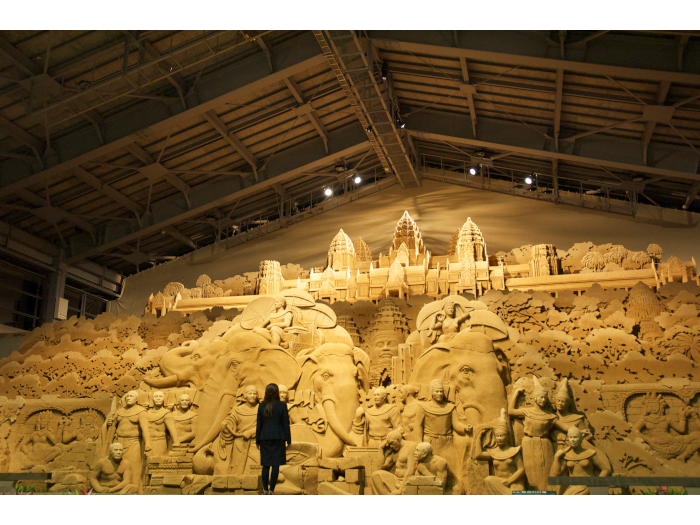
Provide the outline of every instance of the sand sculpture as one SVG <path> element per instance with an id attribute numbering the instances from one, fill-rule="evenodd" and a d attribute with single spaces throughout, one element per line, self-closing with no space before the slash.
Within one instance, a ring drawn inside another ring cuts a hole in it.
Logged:
<path id="1" fill-rule="evenodd" d="M 89 488 L 106 493 L 183 494 L 260 494 L 260 461 L 254 442 L 256 408 L 266 383 L 276 382 L 289 410 L 293 442 L 277 488 L 285 494 L 506 494 L 525 489 L 550 489 L 562 494 L 588 494 L 587 486 L 549 486 L 549 476 L 700 476 L 700 292 L 696 263 L 665 256 L 660 246 L 651 243 L 644 252 L 615 245 L 578 244 L 566 252 L 547 244 L 517 248 L 508 253 L 489 254 L 482 233 L 470 218 L 453 236 L 446 256 L 429 252 L 416 223 L 405 213 L 396 227 L 389 250 L 375 258 L 366 243 L 341 231 L 333 240 L 324 266 L 307 270 L 264 260 L 256 272 L 215 282 L 204 274 L 190 290 L 174 282 L 152 297 L 142 318 L 103 314 L 92 320 L 74 318 L 38 328 L 28 335 L 17 352 L 0 361 L 0 472 L 52 472 L 46 489 Z"/>

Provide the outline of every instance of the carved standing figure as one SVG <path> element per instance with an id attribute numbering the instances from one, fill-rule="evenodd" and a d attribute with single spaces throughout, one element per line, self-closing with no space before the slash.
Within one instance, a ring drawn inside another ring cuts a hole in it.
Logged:
<path id="1" fill-rule="evenodd" d="M 137 486 L 140 493 L 142 485 L 143 457 L 141 447 L 143 443 L 144 452 L 150 452 L 152 448 L 147 415 L 145 407 L 137 405 L 138 397 L 138 391 L 129 391 L 124 397 L 124 407 L 119 408 L 113 418 L 109 416 L 106 421 L 107 429 L 107 438 L 106 443 L 110 444 L 114 441 L 124 446 L 124 458 L 130 463 L 134 476 L 133 482 Z"/>
<path id="2" fill-rule="evenodd" d="M 549 400 L 547 390 L 540 384 L 538 378 L 533 378 L 534 386 L 533 397 L 535 401 L 535 406 L 517 409 L 515 406 L 518 398 L 524 390 L 521 386 L 514 386 L 508 410 L 510 416 L 523 419 L 525 435 L 522 440 L 522 452 L 527 480 L 530 487 L 539 490 L 547 490 L 549 486 L 548 481 L 548 476 L 551 469 L 554 454 L 552 441 L 549 436 L 550 431 L 554 428 L 558 417 L 548 409 Z"/>
<path id="3" fill-rule="evenodd" d="M 179 442 L 175 422 L 172 413 L 164 405 L 165 396 L 163 392 L 157 391 L 152 395 L 153 403 L 153 407 L 147 411 L 147 416 L 149 424 L 149 432 L 152 445 L 151 456 L 164 456 L 168 454 L 167 434 L 169 434 L 174 446 L 178 446 Z"/>
<path id="4" fill-rule="evenodd" d="M 436 379 L 430 382 L 431 401 L 419 405 L 415 422 L 414 440 L 430 443 L 436 454 L 446 459 L 455 473 L 459 474 L 461 470 L 453 442 L 453 432 L 462 435 L 470 434 L 472 429 L 471 425 L 462 423 L 459 419 L 455 404 L 448 401 L 445 397 L 442 380 Z"/>
<path id="5" fill-rule="evenodd" d="M 419 403 L 416 397 L 419 391 L 414 385 L 404 385 L 400 388 L 399 393 L 403 406 L 403 410 L 401 413 L 401 423 L 407 435 L 413 435 L 415 423 L 419 407 Z"/>
<path id="6" fill-rule="evenodd" d="M 236 475 L 244 474 L 251 465 L 260 465 L 260 456 L 259 451 L 254 445 L 257 421 L 258 397 L 257 387 L 253 385 L 248 385 L 245 391 L 245 403 L 234 407 L 221 424 L 221 430 L 218 437 L 210 448 L 214 455 L 214 474 L 219 475 L 231 474 Z"/>
<path id="7" fill-rule="evenodd" d="M 179 401 L 174 410 L 172 415 L 174 422 L 179 444 L 190 443 L 194 440 L 195 434 L 196 423 L 198 415 L 195 411 L 191 409 L 191 399 L 189 395 L 184 394 L 180 396 Z"/>
<path id="8" fill-rule="evenodd" d="M 497 446 L 483 450 L 480 435 L 476 436 L 475 445 L 473 456 L 475 460 L 488 461 L 491 467 L 490 476 L 486 477 L 484 481 L 487 492 L 491 495 L 510 495 L 515 490 L 523 490 L 525 469 L 521 452 L 521 446 L 511 446 L 511 433 L 505 409 L 502 409 L 501 417 L 494 428 L 494 436 Z"/>
<path id="9" fill-rule="evenodd" d="M 374 400 L 374 407 L 365 408 L 361 406 L 357 408 L 353 425 L 353 432 L 359 436 L 360 446 L 369 447 L 382 447 L 388 433 L 392 430 L 396 429 L 400 426 L 401 420 L 400 414 L 398 409 L 395 405 L 387 403 L 388 392 L 382 387 L 376 387 L 373 394 Z"/>
<path id="10" fill-rule="evenodd" d="M 563 475 L 567 470 L 570 477 L 594 477 L 597 470 L 599 476 L 603 477 L 608 476 L 610 472 L 606 462 L 602 461 L 596 450 L 592 449 L 584 449 L 582 446 L 583 437 L 581 432 L 577 427 L 571 426 L 567 433 L 568 448 L 562 450 L 558 450 L 554 457 L 550 475 L 554 477 Z M 590 494 L 589 487 L 582 485 L 577 486 L 571 485 L 565 490 L 564 495 L 586 495 Z"/>
<path id="11" fill-rule="evenodd" d="M 124 458 L 124 447 L 119 443 L 112 443 L 109 447 L 109 456 L 105 458 L 98 460 L 89 474 L 89 478 L 90 484 L 95 492 L 105 494 L 133 494 L 138 493 L 138 486 L 133 482 L 135 477 L 134 469 L 128 460 Z"/>
<path id="12" fill-rule="evenodd" d="M 289 402 L 289 393 L 288 388 L 283 384 L 278 385 L 280 397 L 281 401 L 287 404 L 287 407 L 290 420 L 290 424 L 299 424 L 303 423 L 298 407 L 292 403 Z"/>
<path id="13" fill-rule="evenodd" d="M 415 458 L 414 454 L 417 443 L 403 439 L 404 428 L 400 427 L 387 434 L 385 443 L 382 447 L 382 464 L 380 468 L 372 473 L 371 480 L 374 495 L 398 495 L 402 493 L 407 478 L 406 473 L 415 471 Z"/>

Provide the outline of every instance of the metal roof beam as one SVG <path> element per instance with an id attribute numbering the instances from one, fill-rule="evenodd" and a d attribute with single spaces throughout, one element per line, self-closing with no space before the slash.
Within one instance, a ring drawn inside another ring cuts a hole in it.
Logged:
<path id="1" fill-rule="evenodd" d="M 36 64 L 3 38 L 0 36 L 0 53 L 16 67 L 29 76 L 35 76 L 42 73 L 41 67 Z"/>
<path id="2" fill-rule="evenodd" d="M 45 149 L 45 144 L 9 120 L 0 115 L 0 129 L 2 129 L 9 135 L 32 149 L 38 154 L 42 154 Z"/>
<path id="3" fill-rule="evenodd" d="M 205 113 L 281 82 L 286 78 L 327 63 L 323 55 L 318 53 L 318 45 L 313 38 L 302 37 L 304 41 L 289 41 L 284 44 L 295 50 L 284 62 L 287 67 L 272 74 L 268 73 L 262 56 L 253 56 L 227 68 L 225 74 L 219 73 L 210 81 L 206 78 L 200 79 L 198 97 L 201 103 L 182 112 L 164 119 L 160 119 L 155 122 L 144 123 L 136 131 L 126 134 L 121 134 L 119 129 L 111 129 L 112 133 L 104 133 L 108 136 L 122 136 L 102 146 L 83 153 L 76 154 L 71 158 L 40 172 L 23 178 L 0 188 L 0 200 L 22 189 L 34 185 L 42 185 L 56 176 L 63 174 L 84 163 L 118 152 L 137 140 L 141 140 L 160 133 L 167 133 L 175 127 L 184 125 Z M 222 93 L 221 87 L 224 83 L 230 86 L 229 91 Z M 145 119 L 151 118 L 151 114 L 143 114 L 138 117 Z M 207 100 L 207 93 L 218 94 Z M 105 127 L 109 128 L 111 123 L 107 122 Z M 62 150 L 61 155 L 69 155 Z M 210 89 L 206 89 L 210 82 Z"/>
<path id="4" fill-rule="evenodd" d="M 138 218 L 145 213 L 145 209 L 140 205 L 102 181 L 97 177 L 83 168 L 79 167 L 72 171 L 82 181 L 93 188 L 100 193 L 133 212 Z"/>
<path id="5" fill-rule="evenodd" d="M 94 226 L 90 223 L 60 208 L 51 205 L 46 201 L 40 197 L 26 190 L 21 190 L 16 193 L 22 199 L 37 207 L 32 213 L 50 223 L 55 225 L 55 221 L 50 219 L 63 220 L 74 225 L 90 234 L 94 239 L 95 231 Z"/>
<path id="6" fill-rule="evenodd" d="M 391 52 L 404 52 L 457 59 L 461 58 L 493 64 L 501 64 L 514 66 L 518 65 L 538 69 L 542 69 L 554 71 L 561 69 L 566 72 L 572 72 L 600 76 L 610 76 L 638 80 L 658 82 L 667 81 L 700 86 L 700 75 L 696 74 L 670 71 L 635 68 L 548 58 L 537 56 L 512 54 L 472 49 L 468 49 L 426 44 L 404 40 L 403 41 L 378 38 L 371 38 L 371 42 L 376 48 Z M 411 34 L 406 32 L 402 35 L 407 37 Z"/>
<path id="7" fill-rule="evenodd" d="M 73 255 L 64 261 L 67 265 L 77 261 L 102 254 L 106 251 L 126 243 L 135 242 L 142 238 L 161 232 L 165 227 L 174 225 L 182 221 L 192 220 L 214 208 L 227 206 L 241 199 L 260 192 L 268 190 L 276 183 L 282 183 L 298 178 L 301 174 L 319 169 L 335 162 L 342 157 L 350 157 L 367 150 L 371 146 L 366 140 L 365 134 L 354 125 L 350 125 L 335 131 L 331 136 L 331 142 L 334 147 L 329 155 L 318 157 L 317 146 L 313 144 L 303 144 L 298 147 L 277 156 L 277 163 L 266 168 L 269 176 L 277 169 L 281 170 L 290 165 L 297 164 L 297 168 L 290 169 L 270 178 L 226 195 L 183 213 L 176 215 L 152 225 L 139 230 L 81 253 Z M 305 164 L 299 166 L 301 153 L 310 157 Z"/>
<path id="8" fill-rule="evenodd" d="M 191 248 L 192 249 L 196 249 L 196 245 L 194 241 L 189 237 L 183 234 L 173 226 L 167 226 L 163 228 L 163 232 L 164 232 L 183 244 Z"/>
<path id="9" fill-rule="evenodd" d="M 558 152 L 559 150 L 559 138 L 561 123 L 561 115 L 563 92 L 563 70 L 558 68 L 556 72 L 555 89 L 555 100 L 554 123 L 554 132 L 555 146 Z"/>
<path id="10" fill-rule="evenodd" d="M 300 115 L 307 115 L 308 119 L 323 140 L 326 151 L 328 153 L 328 132 L 318 116 L 316 111 L 306 99 L 302 91 L 297 84 L 292 78 L 285 78 L 285 84 L 298 103 L 297 114 Z"/>
<path id="11" fill-rule="evenodd" d="M 251 166 L 256 174 L 257 179 L 257 174 L 258 160 L 246 146 L 237 138 L 233 132 L 229 131 L 227 127 L 214 111 L 210 110 L 203 114 L 216 130 Z"/>
<path id="12" fill-rule="evenodd" d="M 656 121 L 651 120 L 647 120 L 642 138 L 643 156 L 643 161 L 646 166 L 647 160 L 648 147 L 656 127 Z M 656 100 L 656 104 L 660 106 L 664 104 L 671 85 L 671 81 L 662 81 L 659 85 Z"/>

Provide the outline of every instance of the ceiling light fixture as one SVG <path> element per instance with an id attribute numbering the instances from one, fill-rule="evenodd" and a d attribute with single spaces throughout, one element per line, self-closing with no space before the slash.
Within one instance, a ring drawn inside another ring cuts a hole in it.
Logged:
<path id="1" fill-rule="evenodd" d="M 382 80 L 386 80 L 387 79 L 388 71 L 388 64 L 387 62 L 383 62 L 381 68 L 381 76 Z"/>
<path id="2" fill-rule="evenodd" d="M 396 121 L 396 125 L 401 129 L 404 129 L 405 127 L 405 123 L 399 118 L 401 117 L 397 117 Z"/>
<path id="3" fill-rule="evenodd" d="M 327 196 L 331 196 L 332 194 L 332 189 L 327 187 L 324 190 L 324 194 Z"/>
<path id="4" fill-rule="evenodd" d="M 525 178 L 525 183 L 529 185 L 533 183 L 533 179 L 529 176 Z"/>
<path id="5" fill-rule="evenodd" d="M 361 182 L 361 178 L 359 175 L 355 177 L 354 180 L 355 183 L 358 184 Z"/>
<path id="6" fill-rule="evenodd" d="M 477 174 L 477 171 L 475 167 L 471 167 L 469 170 L 469 173 L 474 176 Z"/>

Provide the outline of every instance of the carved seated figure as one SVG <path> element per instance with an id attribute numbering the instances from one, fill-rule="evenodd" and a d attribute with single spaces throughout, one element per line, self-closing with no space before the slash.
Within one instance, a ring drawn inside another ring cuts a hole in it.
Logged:
<path id="1" fill-rule="evenodd" d="M 645 416 L 634 425 L 633 430 L 637 431 L 645 442 L 655 451 L 667 457 L 673 457 L 679 455 L 684 449 L 688 443 L 687 436 L 677 435 L 686 433 L 687 425 L 687 418 L 691 416 L 693 412 L 692 408 L 687 407 L 683 410 L 679 421 L 675 421 L 673 417 L 667 413 L 669 407 L 665 400 L 660 395 L 656 398 L 648 400 L 646 404 Z M 672 433 L 671 430 L 675 431 L 677 434 Z"/>
<path id="2" fill-rule="evenodd" d="M 68 444 L 72 442 L 96 441 L 99 436 L 100 428 L 97 424 L 97 418 L 94 414 L 90 413 L 80 417 L 77 429 L 72 430 L 71 419 L 64 418 L 59 422 L 57 434 L 57 438 L 64 444 Z"/>
<path id="3" fill-rule="evenodd" d="M 49 428 L 50 418 L 50 412 L 43 412 L 38 415 L 34 430 L 23 439 L 19 447 L 20 451 L 24 456 L 20 461 L 23 468 L 28 469 L 35 466 L 48 464 L 65 451 L 65 447 L 60 442 L 60 441 Z"/>
<path id="4" fill-rule="evenodd" d="M 454 302 L 449 301 L 444 304 L 442 311 L 436 314 L 429 327 L 426 337 L 427 341 L 431 344 L 438 342 L 449 342 L 456 334 L 460 332 L 460 325 L 466 321 L 469 317 L 469 312 L 460 316 L 456 316 L 456 306 Z"/>
<path id="5" fill-rule="evenodd" d="M 430 443 L 424 442 L 417 445 L 414 452 L 414 462 L 413 469 L 407 469 L 402 486 L 402 490 L 412 476 L 422 476 L 434 478 L 442 489 L 444 494 L 451 494 L 455 486 L 456 479 L 445 458 L 435 455 L 433 451 L 433 447 Z"/>
<path id="6" fill-rule="evenodd" d="M 581 432 L 577 427 L 571 426 L 567 433 L 568 448 L 556 452 L 553 459 L 552 468 L 550 475 L 554 477 L 563 475 L 567 470 L 570 477 L 594 477 L 598 470 L 599 476 L 604 477 L 610 474 L 607 464 L 601 458 L 595 449 L 584 449 L 582 446 L 583 437 Z M 566 488 L 563 495 L 586 495 L 590 494 L 589 487 L 582 485 L 573 485 Z"/>
<path id="7" fill-rule="evenodd" d="M 284 297 L 276 297 L 274 305 L 275 309 L 269 316 L 269 318 L 260 326 L 253 329 L 253 333 L 260 335 L 275 345 L 285 348 L 289 348 L 289 343 L 285 342 L 287 338 L 295 333 L 303 333 L 308 331 L 300 326 L 294 326 L 295 321 L 299 316 L 297 307 L 288 306 Z"/>
<path id="8" fill-rule="evenodd" d="M 365 408 L 361 406 L 357 409 L 353 423 L 353 431 L 358 437 L 358 442 L 364 447 L 381 447 L 387 435 L 392 429 L 396 429 L 400 426 L 401 418 L 398 408 L 395 405 L 387 403 L 388 392 L 382 387 L 378 387 L 374 389 L 374 407 Z"/>
<path id="9" fill-rule="evenodd" d="M 402 493 L 407 478 L 406 473 L 415 471 L 415 451 L 417 443 L 404 440 L 403 435 L 404 429 L 400 427 L 388 433 L 382 451 L 383 462 L 379 469 L 372 473 L 371 480 L 371 486 L 375 495 L 398 495 Z"/>
<path id="10" fill-rule="evenodd" d="M 90 483 L 95 492 L 105 494 L 135 494 L 139 492 L 136 484 L 132 483 L 134 476 L 132 465 L 128 460 L 123 458 L 124 452 L 124 447 L 119 443 L 112 443 L 109 447 L 109 457 L 99 460 L 95 463 L 94 468 L 90 471 L 89 478 Z"/>
<path id="11" fill-rule="evenodd" d="M 487 492 L 491 495 L 511 495 L 514 490 L 523 490 L 525 470 L 520 446 L 510 446 L 511 434 L 505 409 L 502 409 L 501 417 L 493 430 L 496 446 L 483 451 L 482 446 L 481 434 L 487 429 L 483 429 L 476 437 L 473 454 L 474 460 L 488 461 L 490 465 L 490 475 L 484 481 Z"/>

